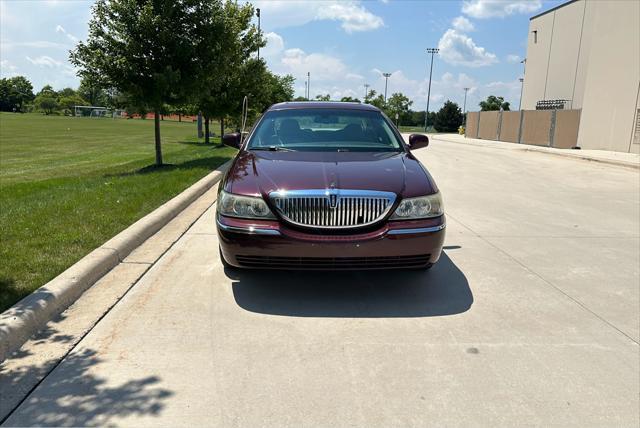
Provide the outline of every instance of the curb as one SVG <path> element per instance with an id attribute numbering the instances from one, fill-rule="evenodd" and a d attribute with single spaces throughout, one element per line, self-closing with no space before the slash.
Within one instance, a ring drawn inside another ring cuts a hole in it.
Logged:
<path id="1" fill-rule="evenodd" d="M 21 300 L 13 306 L 0 314 L 0 363 L 21 347 L 25 341 L 43 327 L 47 322 L 70 306 L 86 290 L 117 265 L 130 253 L 158 231 L 219 181 L 232 161 L 228 161 L 182 192 L 130 226 L 84 257 L 52 280 Z"/>
<path id="2" fill-rule="evenodd" d="M 558 149 L 555 151 L 545 150 L 545 148 L 532 145 L 490 140 L 486 140 L 487 143 L 501 143 L 509 145 L 506 149 L 541 153 L 586 161 L 595 162 L 615 166 L 619 166 L 634 169 L 640 169 L 640 163 L 590 156 L 578 153 L 580 150 Z M 430 139 L 443 141 L 456 144 L 469 145 L 480 147 L 501 148 L 496 145 L 486 144 L 466 139 L 462 141 L 447 138 L 446 134 L 442 136 L 438 135 L 430 135 Z"/>

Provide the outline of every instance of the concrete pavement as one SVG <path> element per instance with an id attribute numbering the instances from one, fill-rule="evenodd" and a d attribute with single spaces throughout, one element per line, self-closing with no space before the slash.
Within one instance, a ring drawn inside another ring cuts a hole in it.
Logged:
<path id="1" fill-rule="evenodd" d="M 219 260 L 212 207 L 184 234 L 15 410 L 4 425 L 227 426 L 399 426 L 486 425 L 639 426 L 639 373 L 640 177 L 637 171 L 532 152 L 513 151 L 449 143 L 434 139 L 430 147 L 416 153 L 435 177 L 444 196 L 448 225 L 445 253 L 439 263 L 428 273 L 287 273 L 225 272 Z"/>

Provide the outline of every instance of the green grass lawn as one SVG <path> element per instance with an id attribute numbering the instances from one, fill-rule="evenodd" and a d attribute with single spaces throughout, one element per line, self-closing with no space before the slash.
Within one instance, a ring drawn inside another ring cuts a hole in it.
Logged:
<path id="1" fill-rule="evenodd" d="M 408 133 L 424 133 L 424 127 L 422 126 L 400 126 L 399 129 L 401 132 Z M 431 134 L 437 134 L 442 133 L 437 131 L 430 125 L 429 128 L 428 133 Z"/>
<path id="2" fill-rule="evenodd" d="M 197 140 L 195 124 L 164 121 L 161 125 L 164 160 L 169 165 L 160 169 L 149 167 L 154 163 L 153 120 L 79 118 L 25 114 L 0 113 L 0 311 L 4 310 L 69 267 L 85 255 L 128 226 L 174 196 L 233 156 L 236 150 L 217 145 L 205 145 Z"/>

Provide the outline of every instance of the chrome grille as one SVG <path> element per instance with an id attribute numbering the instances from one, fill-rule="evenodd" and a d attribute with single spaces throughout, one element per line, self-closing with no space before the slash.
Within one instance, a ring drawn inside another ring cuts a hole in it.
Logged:
<path id="1" fill-rule="evenodd" d="M 395 200 L 395 194 L 391 192 L 327 189 L 316 190 L 277 191 L 270 194 L 270 199 L 280 215 L 286 220 L 296 225 L 320 228 L 346 228 L 367 226 L 381 220 L 390 210 Z"/>

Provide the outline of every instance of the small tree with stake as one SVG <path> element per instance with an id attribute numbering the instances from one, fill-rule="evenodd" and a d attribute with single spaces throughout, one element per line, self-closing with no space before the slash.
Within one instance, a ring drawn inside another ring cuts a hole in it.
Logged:
<path id="1" fill-rule="evenodd" d="M 216 49 L 215 30 L 211 29 L 213 18 L 221 6 L 221 0 L 97 0 L 92 9 L 93 16 L 89 24 L 89 34 L 86 42 L 80 42 L 70 54 L 71 62 L 80 68 L 80 76 L 98 76 L 103 87 L 112 87 L 127 95 L 134 105 L 145 106 L 155 113 L 155 150 L 157 167 L 163 164 L 160 133 L 160 114 L 165 104 L 177 104 L 188 99 L 197 92 L 206 69 L 211 63 Z"/>
<path id="2" fill-rule="evenodd" d="M 264 60 L 250 59 L 251 54 L 257 51 L 258 47 L 262 47 L 266 44 L 259 32 L 251 23 L 254 14 L 254 10 L 251 4 L 240 5 L 235 2 L 228 1 L 224 3 L 221 11 L 212 18 L 212 30 L 218 42 L 214 48 L 216 60 L 211 62 L 210 69 L 204 80 L 205 84 L 198 95 L 197 104 L 205 119 L 205 142 L 209 143 L 209 119 L 216 117 L 220 118 L 221 134 L 224 134 L 225 117 L 241 110 L 243 95 L 251 95 L 260 85 L 261 78 L 265 72 Z"/>

